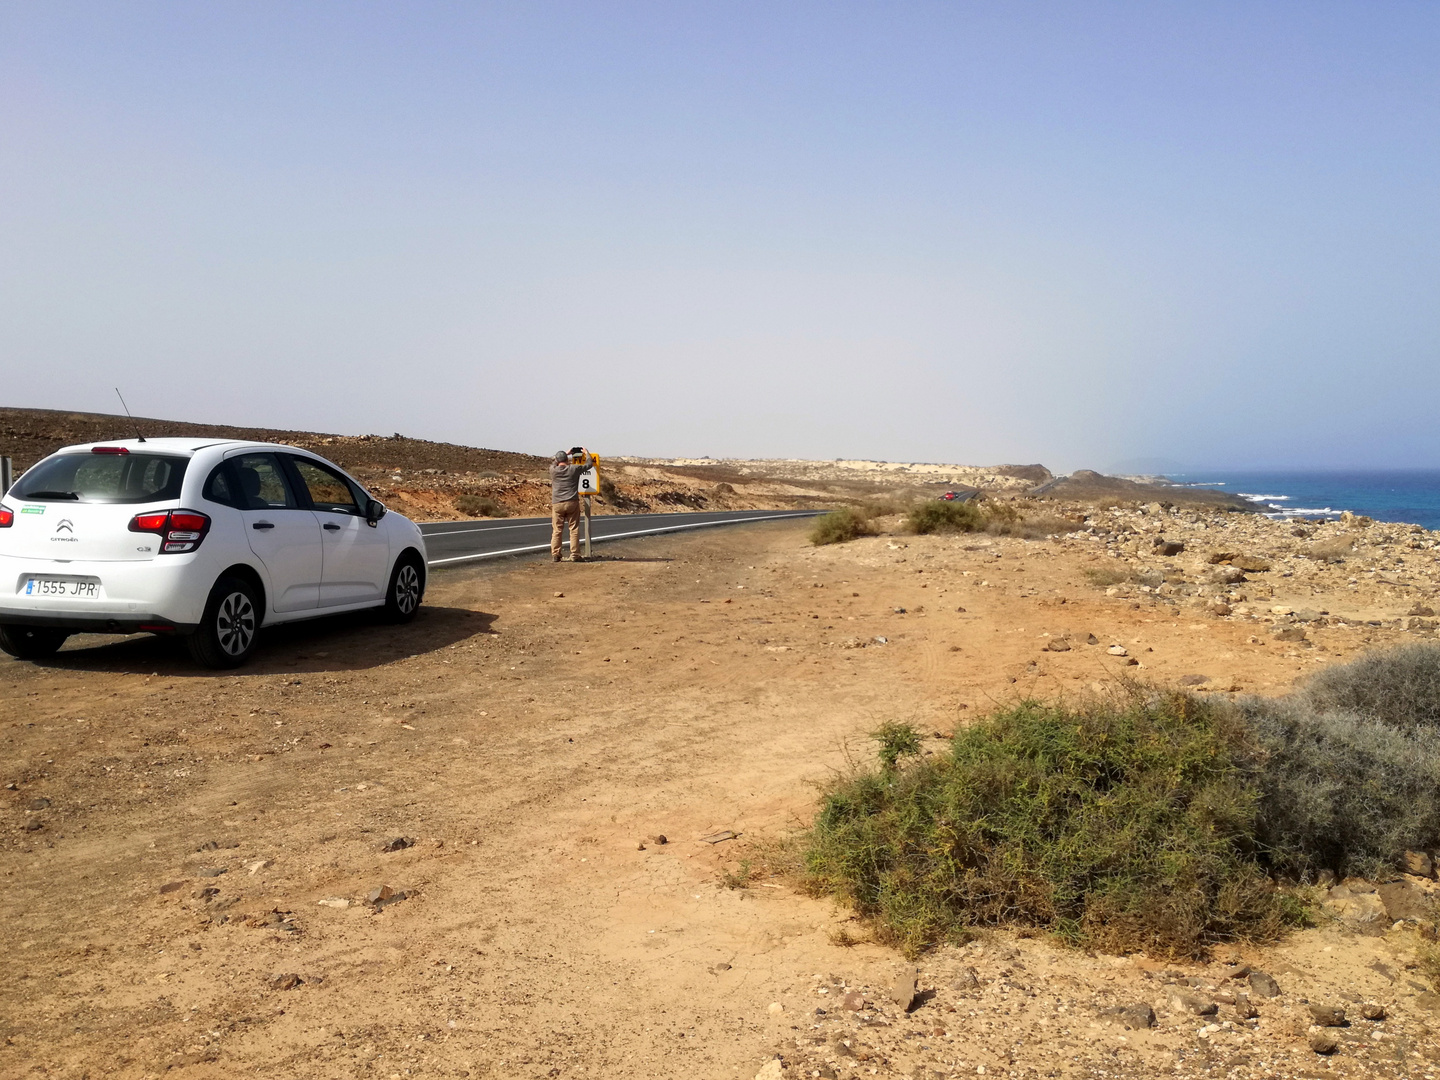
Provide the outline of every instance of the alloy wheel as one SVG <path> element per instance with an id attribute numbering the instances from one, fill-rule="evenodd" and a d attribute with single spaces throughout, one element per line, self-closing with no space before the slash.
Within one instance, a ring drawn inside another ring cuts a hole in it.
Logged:
<path id="1" fill-rule="evenodd" d="M 255 635 L 256 625 L 255 607 L 249 596 L 238 590 L 227 595 L 220 605 L 216 617 L 216 635 L 220 645 L 226 654 L 232 657 L 243 655 L 250 647 Z"/>
<path id="2" fill-rule="evenodd" d="M 409 615 L 418 607 L 420 592 L 420 576 L 413 564 L 407 563 L 397 571 L 395 586 L 395 605 L 401 614 Z"/>

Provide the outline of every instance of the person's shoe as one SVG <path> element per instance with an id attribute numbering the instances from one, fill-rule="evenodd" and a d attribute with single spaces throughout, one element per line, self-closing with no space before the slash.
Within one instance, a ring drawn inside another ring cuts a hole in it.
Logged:
<path id="1" fill-rule="evenodd" d="M 557 563 L 562 562 L 561 556 L 557 555 L 552 556 L 552 562 Z"/>

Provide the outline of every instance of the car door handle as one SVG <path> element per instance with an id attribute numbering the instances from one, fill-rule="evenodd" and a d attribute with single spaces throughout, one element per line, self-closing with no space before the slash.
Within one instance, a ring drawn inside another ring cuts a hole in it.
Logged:
<path id="1" fill-rule="evenodd" d="M 257 530 L 267 530 L 272 529 L 275 527 L 274 523 L 262 521 L 252 523 L 252 529 Z"/>
<path id="2" fill-rule="evenodd" d="M 324 523 L 323 528 L 328 531 L 341 531 L 341 526 L 337 524 L 326 522 L 328 523 Z"/>

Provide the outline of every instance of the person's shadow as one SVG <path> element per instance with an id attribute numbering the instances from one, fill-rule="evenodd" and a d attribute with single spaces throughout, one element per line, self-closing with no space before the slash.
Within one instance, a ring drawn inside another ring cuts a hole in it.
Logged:
<path id="1" fill-rule="evenodd" d="M 603 554 L 595 554 L 583 560 L 588 563 L 612 562 L 619 563 L 668 563 L 674 561 L 672 557 L 637 557 Z"/>
<path id="2" fill-rule="evenodd" d="M 492 634 L 497 615 L 465 609 L 422 605 L 412 622 L 392 625 L 373 612 L 345 613 L 262 629 L 253 653 L 240 668 L 217 670 L 200 667 L 190 657 L 182 641 L 173 636 L 141 634 L 119 638 L 107 635 L 78 634 L 70 638 L 58 654 L 32 664 L 51 669 L 123 673 L 135 672 L 160 673 L 170 677 L 193 677 L 361 670 L 376 667 L 409 656 L 433 652 L 477 635 Z M 23 663 L 2 656 L 0 662 Z"/>

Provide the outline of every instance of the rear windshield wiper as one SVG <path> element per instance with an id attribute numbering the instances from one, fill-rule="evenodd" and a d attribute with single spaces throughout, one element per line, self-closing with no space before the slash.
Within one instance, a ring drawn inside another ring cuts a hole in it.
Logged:
<path id="1" fill-rule="evenodd" d="M 19 496 L 23 500 L 35 500 L 58 499 L 78 501 L 80 497 L 79 493 L 72 491 L 54 491 L 42 490 L 40 491 L 28 492 Z"/>

